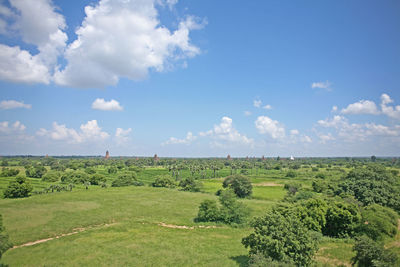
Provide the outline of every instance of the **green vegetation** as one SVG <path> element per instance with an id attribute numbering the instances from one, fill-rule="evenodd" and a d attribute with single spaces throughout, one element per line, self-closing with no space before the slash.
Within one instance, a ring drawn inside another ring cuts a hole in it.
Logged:
<path id="1" fill-rule="evenodd" d="M 257 159 L 176 159 L 132 158 L 70 158 L 17 157 L 2 159 L 8 166 L 1 171 L 0 188 L 6 198 L 0 200 L 0 210 L 11 242 L 17 247 L 4 253 L 2 262 L 11 266 L 23 266 L 66 265 L 70 266 L 95 265 L 106 266 L 115 265 L 186 266 L 190 265 L 223 266 L 349 266 L 352 262 L 360 266 L 396 266 L 400 236 L 398 232 L 399 169 L 400 163 L 397 159 L 367 158 L 352 159 L 348 158 L 310 158 L 291 161 L 283 158 Z M 32 246 L 18 247 L 26 243 L 43 239 L 50 240 Z"/>

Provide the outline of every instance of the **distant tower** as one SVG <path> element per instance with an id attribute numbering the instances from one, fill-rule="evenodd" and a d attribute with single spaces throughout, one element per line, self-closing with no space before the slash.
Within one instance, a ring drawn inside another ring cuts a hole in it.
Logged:
<path id="1" fill-rule="evenodd" d="M 153 161 L 158 161 L 159 159 L 159 158 L 156 153 L 153 158 L 155 160 Z"/>
<path id="2" fill-rule="evenodd" d="M 227 160 L 231 160 L 231 157 L 228 153 L 227 158 Z"/>
<path id="3" fill-rule="evenodd" d="M 109 151 L 107 149 L 106 153 L 105 158 L 106 159 L 110 158 Z"/>
<path id="4" fill-rule="evenodd" d="M 265 156 L 263 154 L 262 158 L 263 162 L 265 160 Z"/>
<path id="5" fill-rule="evenodd" d="M 293 155 L 292 157 L 291 155 L 290 160 L 293 161 L 294 159 Z"/>

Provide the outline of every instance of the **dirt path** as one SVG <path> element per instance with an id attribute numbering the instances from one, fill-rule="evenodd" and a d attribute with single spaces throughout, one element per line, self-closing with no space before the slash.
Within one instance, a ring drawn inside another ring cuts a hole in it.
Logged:
<path id="1" fill-rule="evenodd" d="M 192 226 L 178 225 L 166 224 L 162 222 L 161 221 L 158 225 L 162 227 L 178 229 L 185 229 L 192 230 L 198 228 L 206 229 L 215 228 L 219 228 L 216 226 L 201 226 L 203 225 L 197 226 Z"/>
<path id="2" fill-rule="evenodd" d="M 14 246 L 10 249 L 14 249 L 22 247 L 32 246 L 38 244 L 44 243 L 52 240 L 61 238 L 62 237 L 69 236 L 83 232 L 87 230 L 92 229 L 108 227 L 112 225 L 114 225 L 117 223 L 113 223 L 109 224 L 95 225 L 84 228 L 77 228 L 73 229 L 73 232 L 62 234 L 57 236 L 39 240 L 28 242 L 24 244 Z"/>

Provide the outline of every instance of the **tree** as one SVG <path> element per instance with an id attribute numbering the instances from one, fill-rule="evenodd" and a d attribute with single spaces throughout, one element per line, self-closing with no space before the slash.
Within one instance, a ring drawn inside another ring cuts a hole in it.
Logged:
<path id="1" fill-rule="evenodd" d="M 228 176 L 223 182 L 223 187 L 226 188 L 228 187 L 233 189 L 234 193 L 239 197 L 242 198 L 246 197 L 250 197 L 252 193 L 252 185 L 250 181 L 247 177 L 240 175 L 231 175 L 233 176 Z"/>
<path id="2" fill-rule="evenodd" d="M 137 180 L 135 172 L 126 172 L 119 175 L 118 176 L 113 182 L 112 180 L 112 187 L 119 187 L 128 186 L 132 185 L 139 186 L 143 185 L 143 183 Z"/>
<path id="3" fill-rule="evenodd" d="M 10 177 L 18 175 L 18 174 L 20 171 L 16 169 L 3 168 L 1 173 L 0 176 L 5 177 Z"/>
<path id="4" fill-rule="evenodd" d="M 43 166 L 35 166 L 37 167 L 33 167 L 27 168 L 25 172 L 27 177 L 36 178 L 42 178 L 42 177 L 47 171 L 45 167 Z"/>
<path id="5" fill-rule="evenodd" d="M 11 181 L 8 186 L 4 192 L 4 197 L 7 198 L 19 198 L 28 197 L 33 189 L 33 188 L 29 181 L 24 177 L 18 176 L 20 177 L 16 177 L 15 181 Z"/>
<path id="6" fill-rule="evenodd" d="M 85 184 L 84 183 L 89 181 L 89 175 L 83 171 L 79 170 L 73 171 L 72 170 L 65 172 L 61 177 L 61 182 L 64 183 Z"/>
<path id="7" fill-rule="evenodd" d="M 333 237 L 337 237 L 341 238 L 355 236 L 355 231 L 361 221 L 361 216 L 357 206 L 353 204 L 342 202 L 336 201 L 332 201 L 328 207 L 326 214 L 326 223 L 322 230 L 323 234 Z"/>
<path id="8" fill-rule="evenodd" d="M 398 222 L 398 216 L 396 212 L 389 208 L 381 206 L 377 204 L 374 204 L 369 206 L 362 210 L 362 223 L 360 227 L 360 232 L 366 235 L 372 239 L 376 241 L 381 241 L 388 237 L 392 237 L 396 236 L 397 232 Z"/>
<path id="9" fill-rule="evenodd" d="M 176 182 L 169 176 L 164 175 L 162 176 L 157 176 L 152 184 L 153 187 L 161 187 L 172 188 L 176 187 Z"/>
<path id="10" fill-rule="evenodd" d="M 98 174 L 97 173 L 93 174 L 90 178 L 90 180 L 89 180 L 91 185 L 98 185 L 104 182 L 106 182 L 106 177 L 102 174 Z"/>
<path id="11" fill-rule="evenodd" d="M 250 248 L 249 252 L 250 256 L 260 254 L 275 261 L 284 262 L 292 261 L 298 266 L 307 266 L 311 264 L 314 253 L 317 251 L 318 245 L 317 240 L 310 235 L 307 227 L 302 224 L 295 214 L 290 213 L 285 216 L 276 211 L 268 211 L 266 215 L 255 219 L 251 224 L 255 232 L 242 239 L 242 243 L 246 248 Z"/>
<path id="12" fill-rule="evenodd" d="M 383 244 L 374 241 L 366 236 L 362 236 L 357 238 L 353 249 L 356 253 L 356 255 L 353 259 L 353 264 L 357 264 L 357 266 L 362 267 L 370 267 L 399 266 L 396 264 L 398 257 L 396 253 L 384 248 Z"/>
<path id="13" fill-rule="evenodd" d="M 42 181 L 51 182 L 58 182 L 60 178 L 60 172 L 52 170 L 48 171 L 44 176 L 43 174 Z"/>
<path id="14" fill-rule="evenodd" d="M 371 160 L 372 162 L 376 162 L 377 157 L 374 155 L 372 157 L 371 155 Z"/>
<path id="15" fill-rule="evenodd" d="M 201 189 L 201 183 L 200 183 L 193 178 L 191 177 L 190 177 L 183 180 L 179 183 L 179 186 L 183 188 L 181 189 L 185 191 L 195 192 L 199 192 Z"/>
<path id="16" fill-rule="evenodd" d="M 3 225 L 3 222 L 1 214 L 0 215 L 0 258 L 1 258 L 5 251 L 6 251 L 13 246 L 12 245 L 7 234 L 5 233 L 5 229 Z"/>

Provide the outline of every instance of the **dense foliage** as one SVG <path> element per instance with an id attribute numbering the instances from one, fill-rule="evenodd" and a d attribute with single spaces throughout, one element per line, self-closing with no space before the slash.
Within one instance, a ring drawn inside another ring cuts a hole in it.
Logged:
<path id="1" fill-rule="evenodd" d="M 8 186 L 5 190 L 4 193 L 4 197 L 7 198 L 20 198 L 27 197 L 29 196 L 33 189 L 33 188 L 29 181 L 24 177 L 18 176 L 15 180 L 10 182 Z"/>
<path id="2" fill-rule="evenodd" d="M 382 243 L 376 242 L 366 236 L 362 236 L 358 238 L 357 237 L 355 245 L 353 249 L 356 253 L 356 255 L 353 259 L 353 263 L 360 267 L 384 267 L 399 266 L 398 255 L 393 251 L 389 249 L 385 249 Z"/>
<path id="3" fill-rule="evenodd" d="M 157 176 L 152 184 L 153 187 L 161 187 L 172 188 L 176 187 L 176 183 L 172 178 L 171 176 L 161 175 L 163 176 Z"/>
<path id="4" fill-rule="evenodd" d="M 294 262 L 296 266 L 307 266 L 311 264 L 314 253 L 317 251 L 318 245 L 317 247 L 318 241 L 313 238 L 306 226 L 299 221 L 296 215 L 290 213 L 283 215 L 277 211 L 269 211 L 263 216 L 255 219 L 251 224 L 255 231 L 241 241 L 246 247 L 250 248 L 249 255 L 262 255 L 267 258 L 280 262 Z"/>
<path id="5" fill-rule="evenodd" d="M 252 193 L 252 186 L 251 182 L 247 177 L 240 175 L 234 175 L 227 177 L 223 182 L 223 187 L 226 188 L 228 187 L 233 189 L 234 193 L 239 197 L 242 198 L 246 197 L 250 197 Z"/>
<path id="6" fill-rule="evenodd" d="M 0 176 L 5 177 L 10 177 L 18 175 L 19 172 L 21 172 L 17 169 L 7 168 L 3 168 L 1 173 Z"/>
<path id="7" fill-rule="evenodd" d="M 144 184 L 137 180 L 135 172 L 124 172 L 126 173 L 119 174 L 115 180 L 113 180 L 112 185 L 112 187 L 117 187 L 130 186 L 132 185 L 137 186 L 141 186 Z"/>
<path id="8" fill-rule="evenodd" d="M 0 213 L 0 258 L 1 258 L 5 251 L 6 251 L 13 246 L 12 245 L 7 234 L 5 233 L 5 229 L 3 225 L 2 215 Z"/>
<path id="9" fill-rule="evenodd" d="M 398 216 L 396 212 L 389 208 L 381 206 L 377 204 L 373 204 L 365 208 L 362 212 L 362 220 L 363 222 L 360 227 L 360 232 L 366 235 L 374 240 L 382 240 L 388 237 L 393 237 L 397 234 L 398 220 Z"/>
<path id="10" fill-rule="evenodd" d="M 189 177 L 191 178 L 182 179 L 184 180 L 180 181 L 179 185 L 182 189 L 183 191 L 198 192 L 201 190 L 201 183 L 197 181 L 193 178 Z"/>

